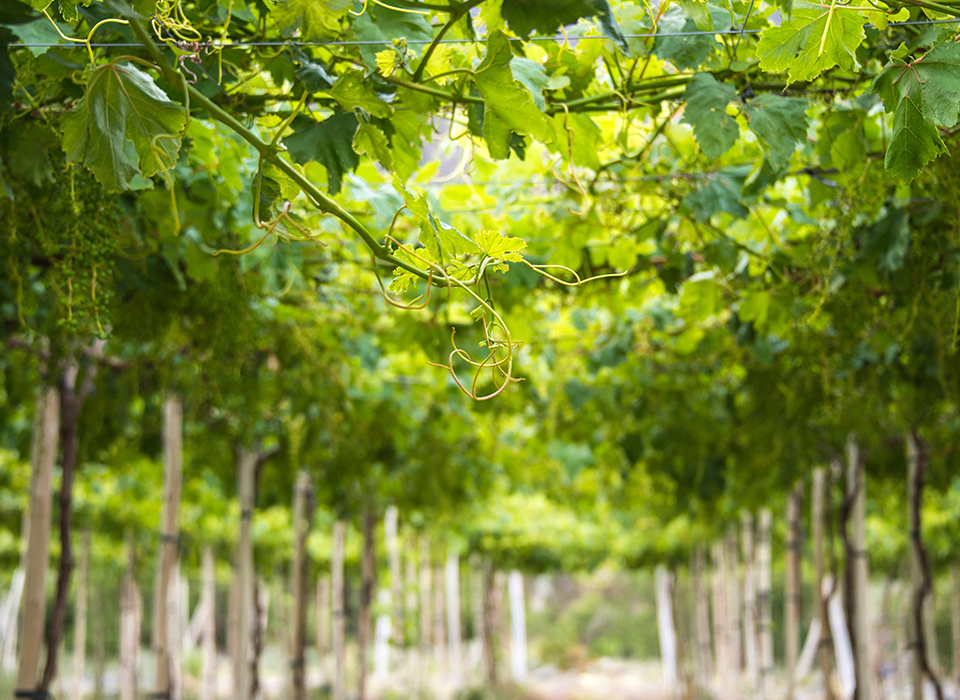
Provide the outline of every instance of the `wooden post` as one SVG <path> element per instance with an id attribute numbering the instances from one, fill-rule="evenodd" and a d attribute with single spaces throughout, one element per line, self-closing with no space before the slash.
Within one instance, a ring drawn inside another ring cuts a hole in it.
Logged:
<path id="1" fill-rule="evenodd" d="M 787 508 L 787 552 L 785 596 L 786 630 L 785 650 L 788 686 L 786 700 L 795 700 L 797 680 L 797 663 L 799 655 L 799 642 L 801 611 L 800 544 L 800 512 L 802 492 L 802 485 L 798 484 L 793 493 L 788 497 Z"/>
<path id="2" fill-rule="evenodd" d="M 331 589 L 329 576 L 325 575 L 318 577 L 316 589 L 316 639 L 321 675 L 321 683 L 327 679 L 326 660 L 331 648 L 330 638 L 331 628 L 330 620 L 331 604 Z"/>
<path id="3" fill-rule="evenodd" d="M 471 623 L 472 631 L 472 638 L 471 647 L 476 650 L 467 655 L 477 659 L 478 665 L 464 670 L 467 676 L 471 675 L 482 674 L 482 666 L 484 657 L 483 612 L 484 593 L 482 563 L 478 554 L 474 553 L 469 557 L 470 585 Z"/>
<path id="4" fill-rule="evenodd" d="M 138 692 L 138 674 L 140 641 L 142 600 L 136 578 L 136 557 L 133 536 L 128 534 L 128 566 L 122 583 L 120 625 L 120 700 L 137 700 Z"/>
<path id="5" fill-rule="evenodd" d="M 716 669 L 718 678 L 725 680 L 729 679 L 731 672 L 730 661 L 727 643 L 726 624 L 727 626 L 726 595 L 724 573 L 726 568 L 724 547 L 722 541 L 712 543 L 711 549 L 712 568 L 711 577 L 713 600 L 713 623 L 714 645 L 716 656 Z"/>
<path id="6" fill-rule="evenodd" d="M 427 672 L 427 662 L 433 635 L 432 610 L 433 608 L 431 579 L 430 546 L 429 536 L 425 535 L 420 539 L 420 558 L 419 593 L 420 615 L 420 646 L 419 679 L 422 685 L 426 678 Z"/>
<path id="7" fill-rule="evenodd" d="M 179 512 L 182 478 L 182 407 L 179 397 L 171 395 L 164 401 L 163 422 L 164 493 L 164 509 L 161 522 L 160 537 L 160 563 L 157 571 L 154 618 L 154 648 L 156 659 L 156 678 L 155 691 L 156 697 L 169 698 L 173 691 L 174 673 L 170 642 L 170 623 L 169 606 L 171 585 L 176 585 L 174 575 L 178 558 L 179 526 Z"/>
<path id="8" fill-rule="evenodd" d="M 73 673 L 72 695 L 73 700 L 81 700 L 83 696 L 83 686 L 86 657 L 87 620 L 88 598 L 89 562 L 91 542 L 89 530 L 84 530 L 81 539 L 80 559 L 76 595 L 72 665 Z"/>
<path id="9" fill-rule="evenodd" d="M 525 605 L 523 579 L 519 571 L 514 570 L 509 573 L 508 583 L 510 603 L 511 633 L 511 668 L 513 680 L 517 682 L 526 681 L 527 671 Z"/>
<path id="10" fill-rule="evenodd" d="M 94 586 L 93 604 L 94 636 L 94 698 L 100 700 L 103 696 L 103 686 L 106 669 L 106 628 L 104 617 L 103 591 Z M 122 607 L 122 581 L 121 583 L 121 611 Z"/>
<path id="11" fill-rule="evenodd" d="M 747 674 L 752 689 L 759 697 L 761 688 L 760 677 L 760 664 L 758 648 L 758 635 L 757 622 L 758 608 L 756 568 L 754 545 L 753 522 L 751 514 L 744 510 L 741 514 L 741 541 L 744 564 L 744 611 L 743 624 L 744 646 Z"/>
<path id="12" fill-rule="evenodd" d="M 407 658 L 407 664 L 409 676 L 408 690 L 412 698 L 419 690 L 420 653 L 412 647 L 419 646 L 419 639 L 418 624 L 419 626 L 417 549 L 415 546 L 407 547 L 405 561 L 405 629 L 399 631 L 402 640 L 408 643 Z"/>
<path id="13" fill-rule="evenodd" d="M 713 662 L 710 635 L 709 597 L 705 580 L 707 574 L 706 555 L 703 546 L 698 546 L 694 554 L 691 570 L 694 593 L 695 621 L 695 628 L 697 651 L 697 657 L 700 674 L 699 682 L 705 688 L 713 674 Z"/>
<path id="14" fill-rule="evenodd" d="M 306 591 L 307 577 L 306 544 L 310 529 L 312 517 L 312 490 L 308 473 L 301 470 L 298 474 L 295 487 L 294 502 L 294 553 L 291 578 L 293 605 L 291 664 L 294 700 L 304 700 L 306 693 L 304 656 L 306 637 Z"/>
<path id="15" fill-rule="evenodd" d="M 940 675 L 938 642 L 936 634 L 935 618 L 936 612 L 936 578 L 931 578 L 929 582 L 929 591 L 926 599 L 924 614 L 924 644 L 927 651 L 928 663 L 933 673 Z"/>
<path id="16" fill-rule="evenodd" d="M 760 690 L 761 697 L 765 696 L 768 679 L 773 671 L 773 648 L 771 599 L 772 579 L 771 569 L 772 565 L 771 540 L 772 512 L 768 509 L 763 507 L 759 513 L 759 523 L 757 557 L 758 572 L 757 576 L 758 586 L 759 654 L 761 683 Z"/>
<path id="17" fill-rule="evenodd" d="M 951 593 L 950 597 L 952 650 L 953 652 L 953 667 L 952 674 L 955 681 L 960 681 L 960 565 L 955 559 L 951 564 L 950 570 L 951 574 Z"/>
<path id="18" fill-rule="evenodd" d="M 363 544 L 361 597 L 357 639 L 359 660 L 359 677 L 358 682 L 359 700 L 367 700 L 368 648 L 371 637 L 371 621 L 373 598 L 375 570 L 375 563 L 374 532 L 376 517 L 372 507 L 368 507 L 365 511 L 363 517 Z"/>
<path id="19" fill-rule="evenodd" d="M 727 569 L 726 574 L 727 610 L 728 616 L 726 628 L 728 637 L 729 658 L 732 670 L 738 674 L 743 668 L 741 629 L 741 616 L 739 550 L 734 526 L 730 525 L 727 532 L 726 545 L 726 559 Z"/>
<path id="20" fill-rule="evenodd" d="M 31 453 L 31 480 L 27 527 L 27 555 L 25 567 L 23 620 L 21 634 L 21 647 L 16 678 L 16 689 L 29 692 L 37 689 L 39 666 L 46 614 L 46 580 L 48 572 L 52 500 L 52 474 L 57 455 L 60 411 L 59 396 L 56 388 L 45 387 L 39 392 L 35 412 Z"/>
<path id="21" fill-rule="evenodd" d="M 23 594 L 25 574 L 24 575 L 26 556 L 26 539 L 27 521 L 25 516 L 23 523 L 24 535 L 21 539 L 21 560 L 20 565 L 13 573 L 10 587 L 0 610 L 0 671 L 5 672 L 9 669 L 15 669 L 16 660 L 17 632 L 18 616 Z"/>
<path id="22" fill-rule="evenodd" d="M 461 612 L 460 595 L 459 562 L 458 553 L 451 548 L 448 554 L 446 566 L 446 607 L 449 666 L 449 674 L 454 692 L 459 691 L 463 685 L 462 654 Z"/>
<path id="23" fill-rule="evenodd" d="M 332 583 L 332 606 L 333 626 L 332 635 L 334 658 L 333 700 L 345 700 L 346 695 L 345 676 L 345 663 L 346 659 L 345 638 L 344 584 L 344 556 L 345 524 L 339 520 L 334 523 L 333 547 L 331 579 Z"/>
<path id="24" fill-rule="evenodd" d="M 216 592 L 215 561 L 212 548 L 208 545 L 204 547 L 202 557 L 202 595 L 201 605 L 203 621 L 201 643 L 202 647 L 201 684 L 201 697 L 212 699 L 217 698 L 216 637 Z"/>
<path id="25" fill-rule="evenodd" d="M 931 661 L 931 649 L 926 645 L 934 643 L 933 639 L 924 639 L 924 611 L 932 591 L 932 574 L 922 535 L 922 494 L 928 457 L 926 447 L 920 440 L 914 429 L 907 434 L 906 449 L 908 468 L 908 518 L 911 548 L 913 604 L 910 646 L 913 650 L 913 686 L 914 700 L 922 700 L 922 684 L 925 676 L 933 686 L 937 700 L 943 700 L 943 690 Z"/>
<path id="26" fill-rule="evenodd" d="M 434 629 L 433 635 L 438 676 L 445 677 L 448 670 L 447 645 L 445 622 L 445 603 L 443 569 L 438 564 L 432 571 L 432 583 L 434 614 L 433 613 Z"/>
<path id="27" fill-rule="evenodd" d="M 497 610 L 497 619 L 499 646 L 505 667 L 503 676 L 511 677 L 511 669 L 509 665 L 513 655 L 512 648 L 513 644 L 509 605 L 508 582 L 507 574 L 498 570 L 495 575 L 495 579 Z"/>
<path id="28" fill-rule="evenodd" d="M 866 483 L 858 446 L 852 434 L 847 441 L 846 497 L 850 507 L 850 521 L 851 531 L 848 536 L 850 543 L 849 553 L 853 560 L 847 565 L 851 567 L 851 589 L 850 624 L 856 681 L 855 700 L 878 700 L 874 669 L 868 606 L 868 559 L 865 541 Z"/>
<path id="29" fill-rule="evenodd" d="M 257 456 L 253 451 L 239 448 L 236 455 L 240 510 L 240 530 L 238 543 L 236 588 L 237 622 L 234 668 L 234 697 L 238 700 L 250 700 L 253 690 L 253 664 L 256 653 L 253 645 L 255 629 L 258 624 L 256 614 L 255 584 L 253 566 L 252 522 L 255 505 L 255 488 Z"/>
<path id="30" fill-rule="evenodd" d="M 664 565 L 658 565 L 655 571 L 655 598 L 656 602 L 658 634 L 664 682 L 670 694 L 677 692 L 678 682 L 677 659 L 677 640 L 673 617 L 673 578 Z"/>
<path id="31" fill-rule="evenodd" d="M 812 502 L 812 525 L 815 548 L 815 561 L 818 603 L 818 613 L 820 621 L 820 662 L 824 677 L 824 691 L 826 700 L 834 700 L 835 696 L 833 684 L 833 656 L 834 652 L 828 612 L 828 599 L 824 591 L 824 579 L 825 571 L 823 545 L 823 507 L 825 484 L 825 470 L 821 467 L 814 470 L 813 475 Z"/>
<path id="32" fill-rule="evenodd" d="M 497 666 L 497 641 L 496 637 L 498 612 L 499 606 L 497 599 L 497 588 L 495 584 L 494 571 L 491 561 L 485 557 L 482 561 L 482 567 L 484 583 L 483 622 L 482 634 L 483 644 L 482 650 L 487 682 L 491 687 L 495 687 L 498 681 Z"/>
<path id="33" fill-rule="evenodd" d="M 404 618 L 403 613 L 404 604 L 402 592 L 403 588 L 402 568 L 398 535 L 398 510 L 396 506 L 391 505 L 386 510 L 384 522 L 385 538 L 390 574 L 390 609 L 391 613 L 390 628 L 391 644 L 399 648 L 403 645 Z"/>

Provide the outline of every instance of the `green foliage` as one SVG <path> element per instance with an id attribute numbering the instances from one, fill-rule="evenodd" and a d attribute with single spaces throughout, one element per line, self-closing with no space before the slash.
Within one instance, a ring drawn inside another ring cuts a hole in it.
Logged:
<path id="1" fill-rule="evenodd" d="M 756 134 L 764 146 L 765 154 L 773 167 L 778 169 L 788 166 L 797 145 L 803 143 L 806 138 L 809 121 L 806 113 L 810 105 L 805 99 L 780 97 L 773 95 L 762 95 L 747 103 L 745 110 L 751 130 Z"/>
<path id="2" fill-rule="evenodd" d="M 301 39 L 307 41 L 317 41 L 335 39 L 341 31 L 341 20 L 352 5 L 352 0 L 282 0 L 276 4 L 274 18 L 280 29 L 289 35 L 299 29 Z"/>
<path id="3" fill-rule="evenodd" d="M 813 80 L 825 71 L 835 66 L 848 71 L 856 71 L 860 66 L 856 57 L 856 51 L 865 37 L 862 17 L 859 10 L 834 3 L 830 5 L 816 5 L 797 1 L 793 6 L 790 18 L 779 26 L 766 28 L 762 33 L 757 48 L 761 69 L 779 72 L 787 71 L 790 82 Z"/>
<path id="4" fill-rule="evenodd" d="M 696 75 L 686 87 L 684 98 L 686 104 L 683 121 L 691 125 L 698 144 L 709 161 L 714 161 L 730 149 L 738 139 L 740 132 L 736 119 L 727 113 L 727 106 L 738 97 L 734 86 L 720 83 L 709 73 L 701 73 Z"/>
<path id="5" fill-rule="evenodd" d="M 938 46 L 913 62 L 905 63 L 899 55 L 874 79 L 873 88 L 882 99 L 886 111 L 894 114 L 892 134 L 885 161 L 886 168 L 900 178 L 908 181 L 914 179 L 926 165 L 946 149 L 937 127 L 952 127 L 957 123 L 960 98 L 960 82 L 957 78 L 957 71 L 960 66 L 960 43 L 950 43 Z"/>
<path id="6" fill-rule="evenodd" d="M 337 112 L 328 118 L 319 122 L 304 116 L 297 117 L 293 124 L 293 133 L 285 137 L 283 141 L 293 159 L 301 164 L 313 161 L 319 162 L 326 168 L 328 175 L 328 190 L 335 195 L 340 191 L 344 175 L 358 166 L 360 160 L 353 148 L 353 142 L 360 126 L 355 115 L 349 112 Z"/>
<path id="7" fill-rule="evenodd" d="M 63 145 L 69 162 L 81 163 L 89 168 L 108 191 L 120 191 L 131 187 L 136 177 L 145 178 L 170 169 L 175 164 L 181 144 L 181 134 L 186 125 L 187 115 L 182 106 L 171 101 L 144 72 L 132 65 L 111 62 L 95 69 L 91 74 L 85 94 L 72 111 L 62 119 Z M 132 144 L 135 156 L 130 153 L 128 144 Z"/>

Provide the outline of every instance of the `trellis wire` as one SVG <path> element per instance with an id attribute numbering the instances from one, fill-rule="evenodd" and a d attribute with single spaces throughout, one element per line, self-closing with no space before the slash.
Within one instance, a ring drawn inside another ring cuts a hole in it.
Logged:
<path id="1" fill-rule="evenodd" d="M 331 47 L 376 46 L 390 44 L 385 40 L 358 40 L 303 42 L 289 41 L 210 42 L 210 47 L 216 49 L 259 47 L 305 46 L 310 47 Z M 704 30 L 656 33 L 652 32 L 622 35 L 628 39 L 709 36 L 724 35 L 758 34 L 760 29 L 737 29 L 724 30 Z M 960 23 L 960 18 L 937 20 L 918 20 L 888 23 L 888 27 L 915 26 Z M 17 42 L 9 44 L 9 48 L 37 48 L 72 47 L 71 42 Z M 90 46 L 96 48 L 141 48 L 142 44 L 134 42 L 92 42 Z M 566 40 L 564 36 L 533 36 L 525 39 L 510 37 L 510 41 L 533 42 Z M 442 39 L 436 43 L 446 44 L 467 44 L 486 43 L 483 39 L 452 39 Z M 609 40 L 606 35 L 566 36 L 571 41 L 600 39 Z M 435 42 L 431 40 L 410 39 L 405 42 L 409 45 L 427 45 Z M 866 27 L 874 26 L 867 23 Z"/>

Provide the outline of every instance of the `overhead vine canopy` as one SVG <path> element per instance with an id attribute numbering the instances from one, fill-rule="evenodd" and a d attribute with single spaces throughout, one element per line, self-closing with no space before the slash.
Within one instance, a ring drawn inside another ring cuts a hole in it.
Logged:
<path id="1" fill-rule="evenodd" d="M 494 397 L 516 380 L 514 362 L 522 335 L 502 314 L 496 298 L 512 289 L 497 278 L 513 266 L 524 273 L 520 285 L 618 284 L 629 294 L 632 276 L 657 274 L 668 292 L 688 277 L 692 283 L 680 311 L 693 320 L 709 316 L 722 290 L 708 278 L 690 277 L 695 262 L 757 264 L 777 255 L 784 265 L 807 266 L 811 250 L 800 242 L 814 230 L 842 230 L 880 217 L 891 196 L 908 202 L 910 183 L 946 150 L 958 124 L 960 45 L 955 41 L 960 8 L 930 0 L 779 3 L 617 0 L 355 0 L 112 0 L 88 2 L 32 0 L 6 3 L 0 17 L 0 112 L 6 115 L 5 140 L 24 144 L 0 163 L 0 176 L 40 188 L 66 165 L 86 168 L 106 193 L 151 189 L 166 193 L 167 206 L 153 200 L 168 233 L 184 230 L 186 194 L 204 176 L 213 182 L 217 200 L 249 209 L 249 221 L 233 224 L 233 253 L 276 241 L 360 246 L 388 301 L 405 309 L 426 308 L 441 292 L 462 298 L 476 325 L 479 353 L 454 339 L 444 365 L 465 392 L 476 398 Z M 776 298 L 754 295 L 742 311 L 760 326 L 777 324 Z M 562 234 L 543 240 L 537 220 L 555 220 Z M 528 200 L 540 203 L 536 215 L 523 215 Z M 0 181 L 12 201 L 18 188 Z M 437 185 L 457 194 L 438 199 Z M 475 206 L 459 212 L 451 201 Z"/>

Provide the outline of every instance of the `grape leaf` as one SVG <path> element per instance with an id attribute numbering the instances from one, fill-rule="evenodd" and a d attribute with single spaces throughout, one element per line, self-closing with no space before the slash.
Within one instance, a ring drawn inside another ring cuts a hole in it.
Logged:
<path id="1" fill-rule="evenodd" d="M 388 170 L 394 170 L 394 160 L 390 145 L 385 134 L 376 126 L 372 124 L 360 124 L 354 136 L 352 144 L 353 150 L 359 154 L 364 154 L 377 161 Z"/>
<path id="2" fill-rule="evenodd" d="M 9 25 L 22 24 L 29 23 L 37 19 L 37 13 L 33 12 L 30 6 L 18 0 L 5 0 L 4 4 L 0 8 L 0 24 Z"/>
<path id="3" fill-rule="evenodd" d="M 516 82 L 510 64 L 512 56 L 508 40 L 503 32 L 495 31 L 489 35 L 487 53 L 474 75 L 474 80 L 482 95 L 490 112 L 496 115 L 504 126 L 517 133 L 531 135 L 542 143 L 553 143 L 554 133 L 548 119 L 537 107 L 530 92 Z M 487 135 L 489 114 L 485 109 L 484 135 Z"/>
<path id="4" fill-rule="evenodd" d="M 925 165 L 945 150 L 937 125 L 949 128 L 957 125 L 960 102 L 960 44 L 952 42 L 934 48 L 919 59 L 908 64 L 900 61 L 887 66 L 874 80 L 873 89 L 882 98 L 886 112 L 894 112 L 893 133 L 886 153 L 885 164 L 888 170 L 907 181 L 916 177 Z"/>
<path id="5" fill-rule="evenodd" d="M 682 70 L 695 68 L 701 65 L 719 46 L 713 34 L 694 34 L 699 30 L 695 21 L 687 18 L 683 10 L 679 6 L 673 5 L 664 13 L 657 25 L 657 35 L 654 45 L 654 54 L 664 60 L 670 61 L 673 65 Z"/>
<path id="6" fill-rule="evenodd" d="M 757 51 L 761 69 L 781 72 L 787 70 L 789 82 L 812 80 L 826 70 L 835 66 L 852 71 L 860 67 L 855 54 L 864 38 L 863 19 L 856 8 L 851 9 L 833 4 L 829 6 L 797 2 L 790 19 L 779 26 L 766 27 L 761 33 Z"/>
<path id="7" fill-rule="evenodd" d="M 509 157 L 512 132 L 490 107 L 484 105 L 482 123 L 482 134 L 491 158 L 495 160 L 503 160 Z"/>
<path id="8" fill-rule="evenodd" d="M 573 24 L 585 17 L 597 17 L 605 34 L 616 42 L 625 52 L 628 46 L 611 10 L 608 0 L 502 0 L 501 15 L 507 24 L 517 35 L 525 38 L 534 32 L 545 35 L 555 34 L 561 27 Z"/>
<path id="9" fill-rule="evenodd" d="M 952 42 L 938 46 L 911 63 L 898 62 L 887 66 L 874 80 L 873 90 L 882 98 L 886 112 L 893 112 L 906 94 L 918 87 L 922 98 L 922 109 L 925 117 L 934 119 L 943 126 L 948 128 L 957 124 L 960 101 L 960 42 Z"/>
<path id="10" fill-rule="evenodd" d="M 294 45 L 292 49 L 292 55 L 297 65 L 296 76 L 308 91 L 312 93 L 327 91 L 337 79 L 327 71 L 325 66 L 315 60 L 300 48 Z"/>
<path id="11" fill-rule="evenodd" d="M 537 107 L 542 111 L 546 109 L 545 99 L 543 95 L 543 89 L 553 90 L 563 88 L 569 85 L 570 81 L 567 76 L 549 76 L 543 65 L 535 61 L 521 57 L 514 57 L 510 62 L 511 71 L 515 80 L 519 82 L 529 90 Z"/>
<path id="12" fill-rule="evenodd" d="M 377 96 L 371 83 L 365 79 L 361 71 L 353 71 L 340 77 L 328 94 L 334 98 L 343 109 L 348 111 L 357 108 L 361 109 L 376 117 L 388 117 L 394 110 Z"/>
<path id="13" fill-rule="evenodd" d="M 146 178 L 175 166 L 181 144 L 181 136 L 187 121 L 186 109 L 172 101 L 155 84 L 150 76 L 131 65 L 111 62 L 92 70 L 84 95 L 73 109 L 62 117 L 63 147 L 69 161 L 82 163 L 91 169 L 95 176 L 108 191 L 126 190 L 137 175 Z"/>
<path id="14" fill-rule="evenodd" d="M 698 144 L 706 157 L 712 161 L 718 158 L 733 146 L 739 136 L 740 130 L 735 118 L 726 113 L 728 104 L 737 99 L 737 92 L 733 86 L 720 83 L 709 73 L 698 73 L 687 86 L 684 95 L 685 107 L 682 121 L 691 125 Z"/>
<path id="15" fill-rule="evenodd" d="M 744 109 L 749 121 L 750 129 L 757 135 L 772 166 L 779 169 L 787 165 L 796 149 L 796 144 L 805 141 L 809 120 L 806 111 L 810 105 L 805 99 L 783 97 L 771 94 L 763 94 L 749 101 Z"/>
<path id="16" fill-rule="evenodd" d="M 423 195 L 415 196 L 406 189 L 398 177 L 394 175 L 393 182 L 394 188 L 403 196 L 407 209 L 420 221 L 420 233 L 419 240 L 430 253 L 430 259 L 439 263 L 447 263 L 451 261 L 451 256 L 474 253 L 479 249 L 474 241 L 454 227 L 439 220 L 431 213 L 426 199 Z"/>
<path id="17" fill-rule="evenodd" d="M 597 172 L 601 167 L 598 150 L 602 134 L 600 127 L 588 116 L 584 114 L 574 113 L 566 114 L 562 113 L 552 116 L 552 123 L 556 133 L 556 142 L 548 147 L 551 153 L 559 153 L 570 158 L 576 165 L 589 168 Z"/>
<path id="18" fill-rule="evenodd" d="M 739 218 L 747 217 L 749 210 L 742 204 L 742 190 L 745 177 L 737 172 L 724 172 L 710 176 L 708 182 L 686 196 L 682 203 L 696 219 L 707 222 L 715 212 L 725 212 Z"/>
<path id="19" fill-rule="evenodd" d="M 885 168 L 905 181 L 912 180 L 922 171 L 923 167 L 946 150 L 935 124 L 924 117 L 921 90 L 912 82 L 909 91 L 899 101 L 893 118 L 893 133 L 885 155 Z"/>
<path id="20" fill-rule="evenodd" d="M 310 161 L 320 162 L 326 169 L 328 174 L 328 191 L 334 195 L 340 192 L 343 174 L 358 167 L 359 158 L 351 146 L 359 124 L 354 113 L 338 112 L 320 123 L 306 116 L 297 117 L 292 124 L 294 133 L 284 138 L 283 143 L 294 160 L 301 165 Z"/>
<path id="21" fill-rule="evenodd" d="M 500 232 L 489 230 L 480 230 L 476 236 L 476 243 L 482 254 L 491 259 L 509 262 L 522 262 L 521 251 L 526 248 L 526 244 L 521 238 L 503 236 Z"/>
<path id="22" fill-rule="evenodd" d="M 272 14 L 279 28 L 288 35 L 299 29 L 301 39 L 308 41 L 317 41 L 335 39 L 341 32 L 341 20 L 352 5 L 352 0 L 284 0 L 276 4 Z"/>

